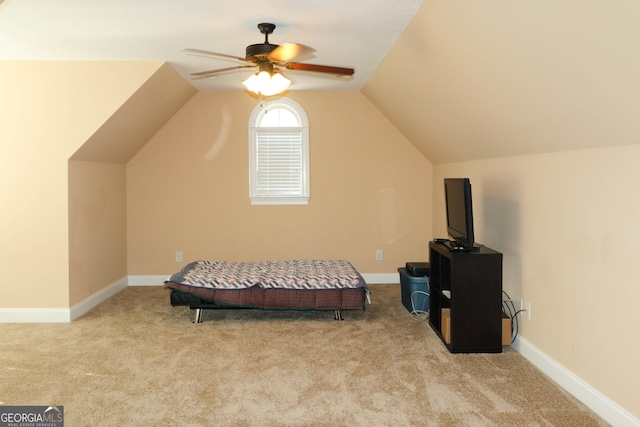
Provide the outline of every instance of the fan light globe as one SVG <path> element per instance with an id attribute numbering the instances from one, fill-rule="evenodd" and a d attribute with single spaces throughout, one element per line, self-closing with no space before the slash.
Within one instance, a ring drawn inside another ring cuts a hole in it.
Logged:
<path id="1" fill-rule="evenodd" d="M 262 71 L 257 74 L 253 74 L 242 83 L 247 89 L 257 94 L 261 94 L 265 96 L 271 96 L 279 93 L 287 89 L 291 82 L 280 73 L 277 72 L 272 75 L 265 71 Z"/>

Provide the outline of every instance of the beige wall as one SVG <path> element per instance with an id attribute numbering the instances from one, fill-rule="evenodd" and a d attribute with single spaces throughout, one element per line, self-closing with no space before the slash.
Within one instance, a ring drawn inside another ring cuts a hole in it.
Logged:
<path id="1" fill-rule="evenodd" d="M 126 170 L 125 165 L 117 164 L 90 162 L 69 161 L 69 252 L 70 256 L 69 267 L 69 283 L 70 307 L 99 291 L 106 286 L 124 278 L 127 274 L 126 257 Z"/>
<path id="2" fill-rule="evenodd" d="M 257 101 L 240 91 L 222 93 L 200 92 L 127 164 L 128 270 L 131 275 L 171 274 L 184 265 L 175 261 L 175 251 L 183 251 L 185 262 L 198 259 L 252 260 L 298 258 L 348 258 L 362 273 L 393 273 L 407 261 L 427 259 L 427 241 L 431 234 L 431 164 L 359 93 L 292 93 L 288 95 L 304 107 L 310 120 L 310 158 L 311 198 L 308 206 L 250 206 L 248 194 L 248 118 Z M 384 261 L 375 261 L 375 249 L 384 250 Z"/>
<path id="3" fill-rule="evenodd" d="M 520 335 L 563 366 L 634 415 L 640 417 L 640 372 L 637 368 L 640 352 L 636 329 L 640 319 L 637 303 L 640 299 L 640 271 L 637 267 L 638 243 L 640 239 L 640 199 L 636 184 L 640 178 L 637 160 L 640 155 L 640 146 L 629 146 L 438 165 L 434 166 L 434 230 L 436 235 L 446 235 L 442 181 L 446 177 L 470 177 L 472 181 L 476 240 L 504 253 L 504 289 L 514 298 L 521 297 L 531 302 L 531 320 L 520 320 Z"/>
<path id="4" fill-rule="evenodd" d="M 91 136 L 71 157 L 69 164 L 69 299 L 71 307 L 113 284 L 123 282 L 127 275 L 126 238 L 126 164 L 167 121 L 195 94 L 196 90 L 177 73 L 169 64 L 165 63 L 154 72 Z"/>
<path id="5" fill-rule="evenodd" d="M 143 63 L 116 63 L 0 61 L 0 119 L 0 158 L 4 159 L 0 184 L 0 193 L 4 202 L 0 215 L 0 269 L 12 278 L 0 282 L 0 308 L 69 308 L 69 234 L 68 159 L 150 75 L 163 64 L 155 62 Z"/>

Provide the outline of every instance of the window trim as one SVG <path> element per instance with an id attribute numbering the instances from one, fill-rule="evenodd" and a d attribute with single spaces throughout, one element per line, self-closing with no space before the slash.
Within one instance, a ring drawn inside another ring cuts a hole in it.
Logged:
<path id="1" fill-rule="evenodd" d="M 249 119 L 249 196 L 252 205 L 307 205 L 310 197 L 309 162 L 309 123 L 306 113 L 300 104 L 288 98 L 280 97 L 262 101 L 253 109 Z M 258 128 L 257 121 L 265 110 L 269 108 L 276 108 L 282 107 L 290 111 L 299 118 L 300 124 L 302 151 L 302 194 L 294 196 L 266 196 L 257 194 L 257 170 L 256 166 L 257 154 L 257 149 L 256 145 Z"/>

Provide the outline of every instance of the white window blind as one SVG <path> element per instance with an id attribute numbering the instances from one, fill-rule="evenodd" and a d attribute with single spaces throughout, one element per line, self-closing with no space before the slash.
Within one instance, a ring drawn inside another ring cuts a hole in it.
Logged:
<path id="1" fill-rule="evenodd" d="M 299 128 L 258 128 L 256 132 L 256 196 L 303 196 L 303 165 L 302 132 Z"/>

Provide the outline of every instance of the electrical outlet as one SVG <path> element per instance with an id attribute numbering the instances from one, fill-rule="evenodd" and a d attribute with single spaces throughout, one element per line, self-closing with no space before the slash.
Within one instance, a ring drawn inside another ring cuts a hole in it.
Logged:
<path id="1" fill-rule="evenodd" d="M 529 301 L 521 300 L 521 309 L 524 317 L 528 319 L 529 321 L 531 318 L 531 304 Z"/>
<path id="2" fill-rule="evenodd" d="M 523 306 L 523 302 L 522 298 L 512 298 L 514 299 L 503 300 L 503 310 L 506 314 L 518 316 L 516 315 L 524 315 Z"/>
<path id="3" fill-rule="evenodd" d="M 181 251 L 177 251 L 175 254 L 175 261 L 178 262 L 182 262 L 183 260 L 183 253 Z"/>
<path id="4" fill-rule="evenodd" d="M 383 260 L 383 250 L 379 249 L 381 250 L 376 250 L 376 260 L 379 261 Z"/>

